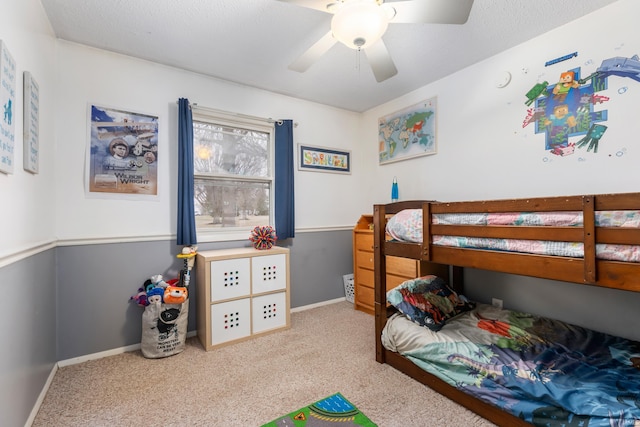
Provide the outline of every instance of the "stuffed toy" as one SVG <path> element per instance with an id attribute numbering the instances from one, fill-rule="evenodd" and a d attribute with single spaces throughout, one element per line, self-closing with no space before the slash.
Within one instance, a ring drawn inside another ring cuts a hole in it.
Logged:
<path id="1" fill-rule="evenodd" d="M 155 287 L 158 287 L 165 288 L 168 286 L 167 282 L 164 281 L 162 275 L 155 275 L 150 277 L 151 282 L 153 283 Z"/>
<path id="2" fill-rule="evenodd" d="M 147 299 L 149 304 L 159 303 L 157 304 L 159 304 L 163 302 L 164 290 L 165 289 L 158 287 L 157 287 L 150 289 L 147 293 Z"/>
<path id="3" fill-rule="evenodd" d="M 186 301 L 188 295 L 187 288 L 181 287 L 168 286 L 164 291 L 164 297 L 163 299 L 165 304 L 180 304 Z"/>
<path id="4" fill-rule="evenodd" d="M 144 283 L 143 285 L 145 293 L 146 292 L 148 292 L 155 287 L 155 284 L 149 279 L 147 279 Z"/>
<path id="5" fill-rule="evenodd" d="M 150 305 L 149 304 L 145 287 L 141 287 L 139 288 L 138 289 L 138 293 L 135 295 L 130 297 L 130 299 L 135 301 L 139 306 L 144 307 L 148 305 Z"/>

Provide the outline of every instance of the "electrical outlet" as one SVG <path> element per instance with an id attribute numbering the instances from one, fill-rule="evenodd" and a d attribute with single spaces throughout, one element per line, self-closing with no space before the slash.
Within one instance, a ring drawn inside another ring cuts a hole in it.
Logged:
<path id="1" fill-rule="evenodd" d="M 503 300 L 496 298 L 492 298 L 492 306 L 496 307 L 497 308 L 502 309 L 503 307 Z"/>

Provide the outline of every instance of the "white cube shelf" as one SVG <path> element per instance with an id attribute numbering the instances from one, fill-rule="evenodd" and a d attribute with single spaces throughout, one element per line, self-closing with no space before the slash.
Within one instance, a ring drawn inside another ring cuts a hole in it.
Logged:
<path id="1" fill-rule="evenodd" d="M 254 336 L 290 328 L 289 252 L 287 248 L 273 247 L 268 250 L 257 250 L 253 248 L 241 248 L 198 252 L 196 258 L 197 330 L 198 336 L 205 350 L 210 350 L 220 346 L 248 339 Z"/>

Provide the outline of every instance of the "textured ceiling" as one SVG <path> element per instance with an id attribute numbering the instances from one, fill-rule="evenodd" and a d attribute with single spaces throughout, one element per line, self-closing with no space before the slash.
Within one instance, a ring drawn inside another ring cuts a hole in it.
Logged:
<path id="1" fill-rule="evenodd" d="M 364 56 L 340 44 L 334 46 L 304 74 L 289 70 L 287 66 L 330 29 L 330 14 L 274 0 L 41 0 L 57 38 L 189 70 L 222 79 L 349 110 L 361 112 L 405 94 L 609 4 L 616 0 L 475 0 L 467 23 L 460 25 L 422 24 L 391 24 L 383 38 L 398 70 L 398 75 L 380 83 L 376 82 Z"/>

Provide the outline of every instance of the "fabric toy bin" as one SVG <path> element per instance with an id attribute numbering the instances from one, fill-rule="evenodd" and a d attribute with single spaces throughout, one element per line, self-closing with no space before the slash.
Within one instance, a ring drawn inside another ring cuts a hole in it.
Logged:
<path id="1" fill-rule="evenodd" d="M 147 358 L 161 358 L 171 356 L 184 351 L 187 332 L 188 320 L 189 300 L 187 299 L 184 303 L 178 304 L 153 303 L 146 306 L 142 316 L 142 326 L 141 349 L 143 356 Z"/>

